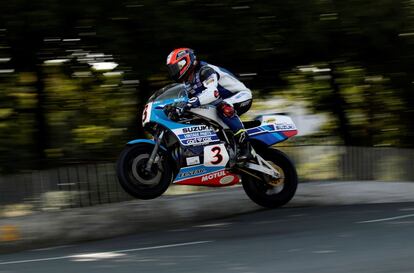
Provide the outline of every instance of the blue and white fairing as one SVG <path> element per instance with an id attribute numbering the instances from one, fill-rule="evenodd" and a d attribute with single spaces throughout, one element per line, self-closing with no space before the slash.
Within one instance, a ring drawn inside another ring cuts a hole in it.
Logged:
<path id="1" fill-rule="evenodd" d="M 161 125 L 166 128 L 175 135 L 181 146 L 181 153 L 178 155 L 170 151 L 174 158 L 178 163 L 180 169 L 173 183 L 195 185 L 221 186 L 234 184 L 239 181 L 239 177 L 226 170 L 230 159 L 225 142 L 221 141 L 212 127 L 205 125 L 194 125 L 175 122 L 168 118 L 164 111 L 164 106 L 179 102 L 186 102 L 188 99 L 186 89 L 183 84 L 172 84 L 160 90 L 153 95 L 144 109 L 142 122 L 144 127 L 153 126 L 156 124 Z M 260 116 L 261 125 L 247 130 L 250 139 L 258 141 L 268 146 L 272 145 L 285 140 L 297 133 L 296 127 L 291 119 L 287 116 L 275 115 Z M 215 122 L 225 128 L 227 127 L 217 116 L 215 109 L 207 106 L 198 108 L 191 110 L 196 114 L 201 115 Z M 129 142 L 129 144 L 152 141 L 140 139 Z"/>
<path id="2" fill-rule="evenodd" d="M 187 101 L 187 94 L 183 85 L 176 85 L 157 96 L 154 95 L 155 99 L 150 99 L 149 103 L 145 106 L 143 114 L 143 126 L 151 126 L 151 124 L 158 124 L 170 130 L 176 137 L 184 151 L 182 156 L 186 158 L 180 159 L 181 167 L 173 183 L 184 184 L 198 185 L 222 186 L 238 182 L 238 177 L 226 171 L 226 167 L 229 160 L 229 155 L 225 146 L 211 126 L 203 125 L 192 125 L 174 122 L 168 118 L 164 111 L 164 106 L 174 103 Z"/>
<path id="3" fill-rule="evenodd" d="M 249 139 L 258 141 L 268 146 L 270 146 L 286 140 L 291 137 L 297 134 L 297 130 L 296 126 L 290 117 L 283 115 L 264 115 L 256 118 L 261 122 L 261 125 L 253 128 L 247 129 L 247 134 L 249 135 Z"/>

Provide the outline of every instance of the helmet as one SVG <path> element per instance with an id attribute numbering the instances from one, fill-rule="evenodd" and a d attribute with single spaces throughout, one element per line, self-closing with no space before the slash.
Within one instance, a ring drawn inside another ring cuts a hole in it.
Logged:
<path id="1" fill-rule="evenodd" d="M 179 48 L 174 50 L 168 55 L 167 60 L 167 66 L 170 77 L 175 81 L 183 81 L 187 80 L 189 75 L 191 74 L 195 67 L 196 63 L 196 57 L 193 50 L 189 48 Z"/>

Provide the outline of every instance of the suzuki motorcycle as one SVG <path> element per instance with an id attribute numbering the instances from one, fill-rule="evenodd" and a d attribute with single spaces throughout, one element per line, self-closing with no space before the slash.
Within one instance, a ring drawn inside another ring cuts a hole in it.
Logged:
<path id="1" fill-rule="evenodd" d="M 290 117 L 283 115 L 262 115 L 252 121 L 244 122 L 251 149 L 251 157 L 248 161 L 238 162 L 237 158 L 238 148 L 232 132 L 224 122 L 219 118 L 213 104 L 190 109 L 179 115 L 177 113 L 177 105 L 188 101 L 188 94 L 184 84 L 171 84 L 155 92 L 150 98 L 144 109 L 142 119 L 144 129 L 153 135 L 153 139 L 138 139 L 128 142 L 117 161 L 117 175 L 120 183 L 126 192 L 139 199 L 153 199 L 163 194 L 171 184 L 220 187 L 229 186 L 241 183 L 248 197 L 259 205 L 269 208 L 276 208 L 284 205 L 292 199 L 297 189 L 297 173 L 291 160 L 282 152 L 271 146 L 283 141 L 297 134 L 297 128 Z"/>

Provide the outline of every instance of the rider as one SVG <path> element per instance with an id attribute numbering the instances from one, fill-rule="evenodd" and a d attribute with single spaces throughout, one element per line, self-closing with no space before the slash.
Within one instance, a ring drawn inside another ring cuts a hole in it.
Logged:
<path id="1" fill-rule="evenodd" d="M 250 157 L 250 152 L 246 132 L 239 116 L 250 109 L 252 102 L 252 95 L 250 90 L 231 73 L 225 69 L 197 60 L 193 50 L 189 48 L 179 48 L 172 51 L 167 58 L 167 66 L 169 74 L 174 81 L 184 83 L 189 87 L 189 99 L 186 108 L 195 108 L 201 105 L 211 104 L 215 105 L 219 116 L 229 127 L 233 132 L 239 146 L 239 160 L 245 160 Z"/>

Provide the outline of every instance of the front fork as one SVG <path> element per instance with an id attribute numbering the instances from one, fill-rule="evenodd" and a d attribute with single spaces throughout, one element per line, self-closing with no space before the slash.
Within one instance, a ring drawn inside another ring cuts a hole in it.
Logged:
<path id="1" fill-rule="evenodd" d="M 159 134 L 157 137 L 156 135 L 154 139 L 155 141 L 155 145 L 152 151 L 147 163 L 145 167 L 145 171 L 150 172 L 151 172 L 153 164 L 158 162 L 157 161 L 159 160 L 158 151 L 164 136 L 165 131 L 163 129 Z"/>

